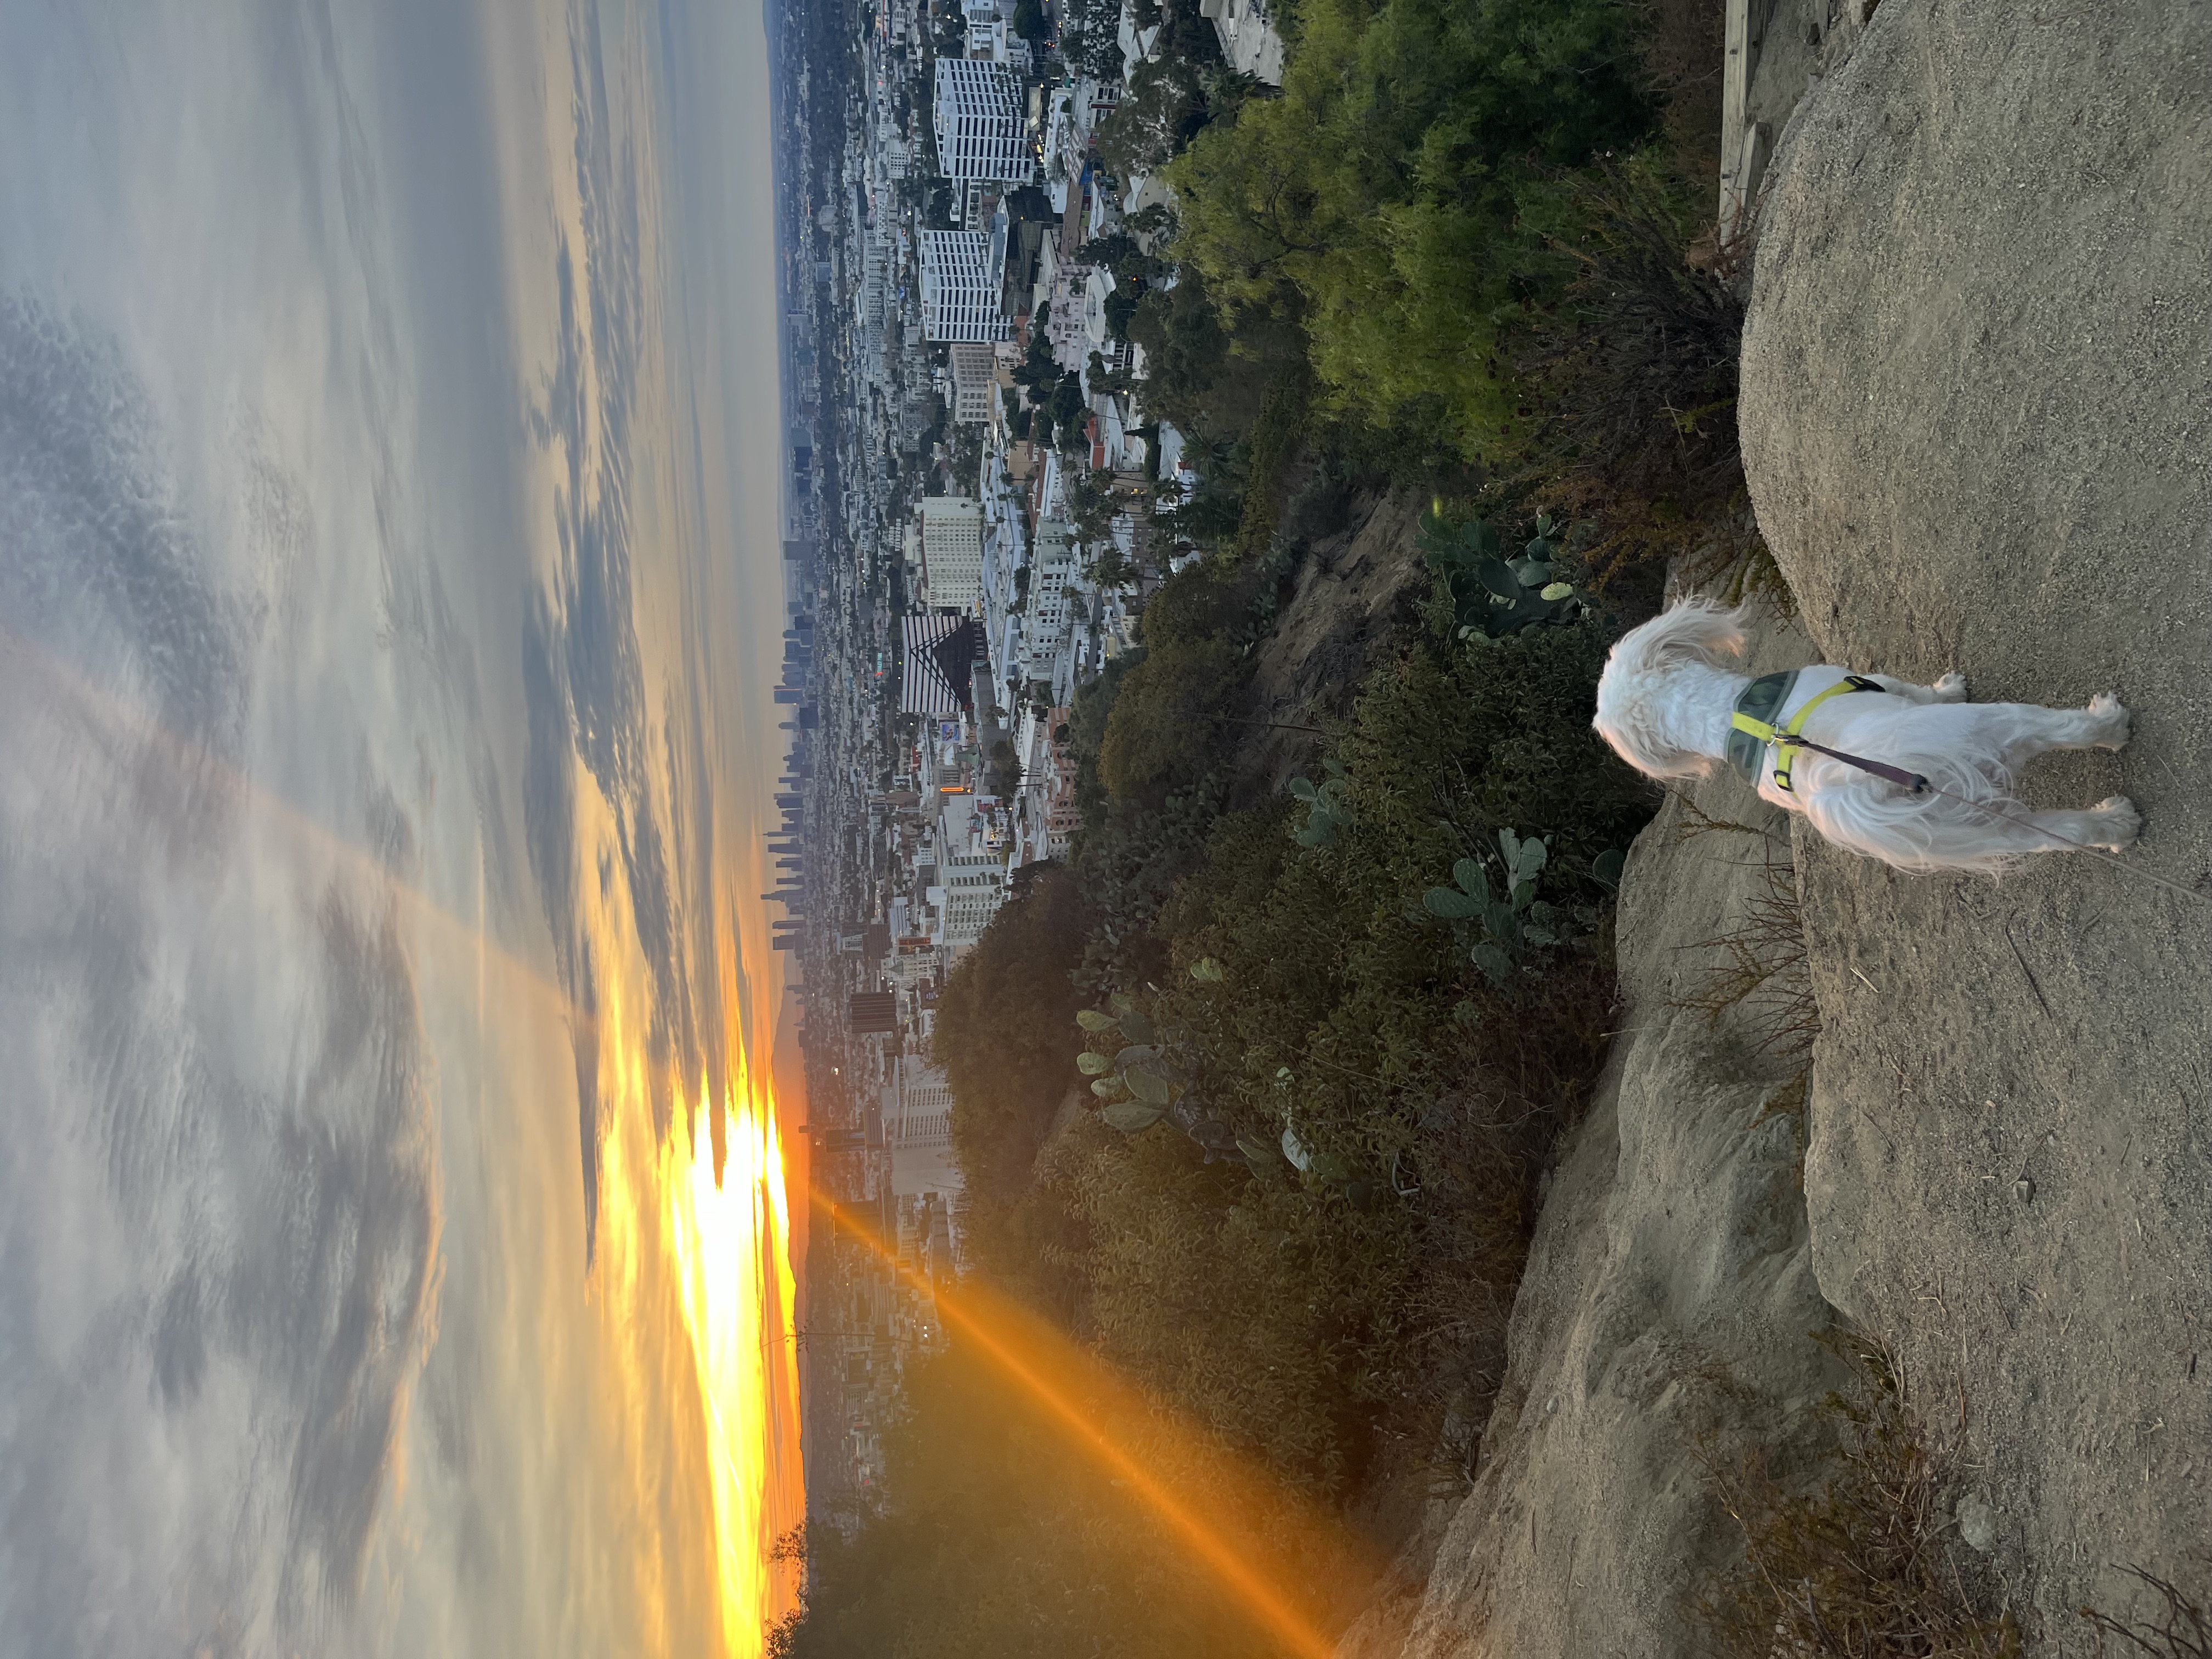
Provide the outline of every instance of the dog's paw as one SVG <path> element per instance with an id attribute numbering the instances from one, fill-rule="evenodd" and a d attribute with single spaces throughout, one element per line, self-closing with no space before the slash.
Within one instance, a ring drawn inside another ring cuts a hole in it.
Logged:
<path id="1" fill-rule="evenodd" d="M 1966 677 L 1956 670 L 1943 674 L 1930 688 L 1937 702 L 1962 702 L 1967 701 L 1969 694 Z"/>
<path id="2" fill-rule="evenodd" d="M 2095 746 L 2117 749 L 2126 744 L 2131 732 L 2131 716 L 2112 693 L 2100 693 L 2093 696 L 2087 713 L 2104 727 L 2095 740 Z"/>
<path id="3" fill-rule="evenodd" d="M 2127 797 L 2115 796 L 2096 804 L 2090 813 L 2098 822 L 2094 844 L 2112 852 L 2121 851 L 2136 842 L 2142 828 L 2142 815 Z"/>

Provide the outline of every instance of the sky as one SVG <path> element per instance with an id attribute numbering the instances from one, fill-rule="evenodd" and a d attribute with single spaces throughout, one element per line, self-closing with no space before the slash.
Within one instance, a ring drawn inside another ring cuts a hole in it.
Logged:
<path id="1" fill-rule="evenodd" d="M 801 1509 L 785 1140 L 799 1108 L 773 1097 L 769 1054 L 783 989 L 760 902 L 778 756 L 780 445 L 766 40 L 754 3 L 506 0 L 0 0 L 0 1626 L 16 1655 L 749 1652 L 787 1593 L 765 1553 Z"/>

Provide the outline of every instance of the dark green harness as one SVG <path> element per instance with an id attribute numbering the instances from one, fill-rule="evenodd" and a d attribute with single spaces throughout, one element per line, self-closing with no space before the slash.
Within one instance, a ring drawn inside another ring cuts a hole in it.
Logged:
<path id="1" fill-rule="evenodd" d="M 1763 757 L 1770 746 L 1778 751 L 1771 775 L 1779 790 L 1791 792 L 1791 768 L 1798 747 L 1814 747 L 1799 735 L 1809 714 L 1829 698 L 1848 693 L 1884 690 L 1876 681 L 1852 674 L 1809 699 L 1778 732 L 1773 718 L 1786 704 L 1802 671 L 1793 669 L 1765 676 L 1753 681 L 1738 699 L 1725 749 L 1727 761 L 1748 781 L 1757 786 Z M 1887 770 L 1848 757 L 1838 757 L 1872 772 Z"/>

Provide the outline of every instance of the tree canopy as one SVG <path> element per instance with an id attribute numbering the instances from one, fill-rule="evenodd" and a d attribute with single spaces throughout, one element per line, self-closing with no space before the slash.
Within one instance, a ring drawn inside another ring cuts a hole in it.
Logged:
<path id="1" fill-rule="evenodd" d="M 1656 112 L 1636 84 L 1632 49 L 1638 13 L 1620 0 L 1306 0 L 1280 98 L 1249 100 L 1232 120 L 1210 124 L 1167 168 L 1182 210 L 1178 254 L 1200 271 L 1230 324 L 1251 313 L 1296 319 L 1308 333 L 1313 366 L 1336 410 L 1386 428 L 1417 411 L 1463 454 L 1477 458 L 1513 428 L 1514 395 L 1495 351 L 1518 313 L 1565 282 L 1565 266 L 1540 234 L 1561 172 L 1646 136 Z"/>

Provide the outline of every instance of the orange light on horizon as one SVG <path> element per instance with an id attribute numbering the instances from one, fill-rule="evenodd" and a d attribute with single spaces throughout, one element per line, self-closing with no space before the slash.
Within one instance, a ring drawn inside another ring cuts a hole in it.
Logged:
<path id="1" fill-rule="evenodd" d="M 720 1081 L 721 1145 L 710 1146 L 706 1129 L 714 1121 L 715 1089 L 702 1079 L 691 1111 L 689 1138 L 672 1135 L 663 1185 L 665 1231 L 676 1265 L 681 1309 L 694 1353 L 706 1420 L 708 1480 L 713 1503 L 721 1651 L 757 1656 L 765 1647 L 765 1630 L 796 1601 L 788 1571 L 769 1561 L 773 1543 L 804 1514 L 797 1353 L 794 1343 L 797 1284 L 792 1254 L 792 1219 L 773 1073 L 773 1013 L 765 1030 L 746 1029 L 740 982 L 750 946 L 765 944 L 765 906 L 749 915 L 740 902 L 744 939 L 724 936 L 719 956 L 717 995 L 727 1030 L 728 1075 Z"/>
<path id="2" fill-rule="evenodd" d="M 681 1310 L 696 1358 L 706 1418 L 707 1473 L 714 1511 L 722 1650 L 737 1655 L 759 1652 L 763 1628 L 781 1612 L 783 1601 L 768 1559 L 769 1548 L 803 1505 L 803 1486 L 779 1491 L 780 1432 L 788 1431 L 795 1451 L 796 1358 L 785 1336 L 793 1327 L 794 1291 L 781 1143 L 771 1097 L 741 1071 L 730 1104 L 726 1161 L 718 1182 L 699 1111 L 688 1146 L 674 1141 L 665 1181 L 665 1224 L 678 1274 Z"/>
<path id="3" fill-rule="evenodd" d="M 770 1560 L 774 1542 L 804 1515 L 804 1478 L 799 1465 L 798 1360 L 791 1341 L 796 1290 L 782 1141 L 767 1066 L 755 1072 L 756 1034 L 744 1030 L 736 994 L 738 943 L 726 940 L 720 993 L 728 1031 L 729 1072 L 719 1084 L 705 1075 L 675 1091 L 678 1119 L 666 1135 L 653 1137 L 644 1028 L 635 982 L 611 973 L 599 987 L 603 1079 L 614 1091 L 617 1116 L 604 1141 L 601 1249 L 593 1279 L 607 1309 L 609 1334 L 623 1346 L 629 1412 L 665 1415 L 702 1484 L 708 1541 L 679 1531 L 665 1540 L 677 1583 L 703 1569 L 711 1620 L 707 1651 L 747 1659 L 764 1651 L 767 1630 L 796 1600 L 788 1569 Z M 672 1613 L 654 1630 L 638 1632 L 641 1651 L 684 1651 L 696 1637 L 680 1637 Z M 725 1117 L 720 1170 L 709 1131 L 718 1103 Z"/>

